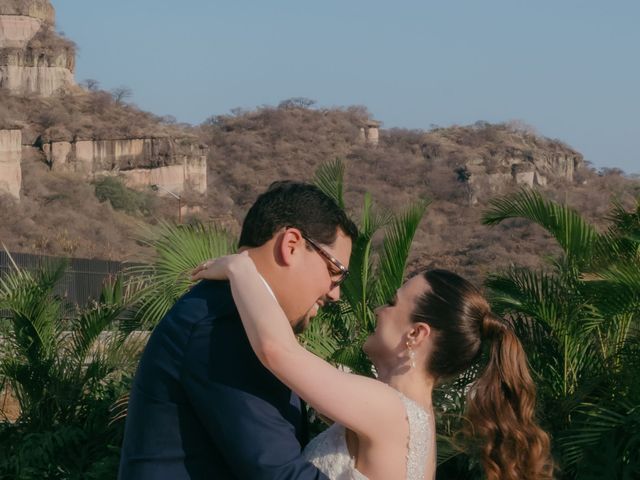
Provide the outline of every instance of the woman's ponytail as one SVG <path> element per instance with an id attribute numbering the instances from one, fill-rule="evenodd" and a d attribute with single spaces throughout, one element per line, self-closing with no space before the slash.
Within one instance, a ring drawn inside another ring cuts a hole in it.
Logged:
<path id="1" fill-rule="evenodd" d="M 467 434 L 481 445 L 481 458 L 488 480 L 505 480 L 552 479 L 553 467 L 550 457 L 550 441 L 548 436 L 538 425 L 535 418 L 535 405 L 536 389 L 528 368 L 526 356 L 521 344 L 510 325 L 489 311 L 482 318 L 482 341 L 489 343 L 488 363 L 479 377 L 472 385 L 468 393 L 467 410 Z"/>
<path id="2" fill-rule="evenodd" d="M 480 455 L 488 480 L 536 480 L 553 478 L 549 436 L 538 426 L 535 417 L 535 385 L 530 374 L 525 353 L 513 329 L 507 322 L 491 313 L 487 300 L 473 285 L 454 273 L 444 270 L 427 270 L 423 274 L 428 286 L 417 302 L 412 316 L 413 322 L 426 322 L 434 331 L 432 350 L 427 363 L 427 371 L 437 379 L 456 377 L 478 361 L 485 346 L 488 350 L 488 363 L 467 393 L 467 427 L 465 433 L 474 444 L 480 446 Z"/>

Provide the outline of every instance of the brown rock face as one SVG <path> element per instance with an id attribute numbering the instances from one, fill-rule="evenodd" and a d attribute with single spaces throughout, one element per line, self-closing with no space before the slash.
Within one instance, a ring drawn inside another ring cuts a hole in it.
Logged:
<path id="1" fill-rule="evenodd" d="M 51 3 L 47 0 L 3 0 L 0 4 L 0 15 L 20 15 L 34 18 L 51 25 L 55 24 L 55 10 Z"/>
<path id="2" fill-rule="evenodd" d="M 35 94 L 47 97 L 68 88 L 74 84 L 73 74 L 75 63 L 75 47 L 73 43 L 63 38 L 54 31 L 55 12 L 50 3 L 44 0 L 3 0 L 0 6 L 0 87 L 17 94 Z"/>
<path id="3" fill-rule="evenodd" d="M 583 158 L 581 154 L 558 141 L 547 139 L 520 127 L 507 124 L 490 124 L 479 121 L 476 125 L 461 127 L 456 126 L 432 131 L 424 136 L 422 150 L 425 158 L 443 162 L 452 169 L 464 169 L 468 175 L 466 182 L 471 203 L 475 203 L 481 198 L 502 193 L 514 185 L 533 187 L 547 185 L 549 181 L 560 180 L 570 183 L 574 182 L 574 171 L 583 164 Z"/>
<path id="4" fill-rule="evenodd" d="M 21 166 L 22 150 L 21 142 L 22 138 L 20 130 L 0 130 L 0 194 L 7 194 L 17 199 L 20 199 L 20 194 L 22 178 Z"/>
<path id="5" fill-rule="evenodd" d="M 130 187 L 143 188 L 152 185 L 159 185 L 178 194 L 187 189 L 200 193 L 206 193 L 207 185 L 206 161 L 207 149 L 186 140 L 167 138 L 149 138 L 145 139 L 99 140 L 80 140 L 72 142 L 47 142 L 43 147 L 47 160 L 54 170 L 70 171 L 82 174 L 87 179 L 95 176 L 119 174 Z"/>

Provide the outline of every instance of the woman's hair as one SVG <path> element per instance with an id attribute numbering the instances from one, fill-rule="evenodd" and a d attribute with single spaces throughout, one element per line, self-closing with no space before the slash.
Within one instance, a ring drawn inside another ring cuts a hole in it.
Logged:
<path id="1" fill-rule="evenodd" d="M 428 371 L 438 379 L 456 376 L 472 366 L 481 356 L 484 346 L 488 346 L 488 362 L 468 391 L 465 435 L 481 444 L 481 460 L 488 480 L 551 479 L 553 472 L 549 437 L 538 425 L 535 418 L 535 386 L 529 371 L 525 353 L 519 340 L 510 325 L 492 313 L 486 299 L 473 285 L 454 273 L 444 270 L 427 270 L 423 275 L 429 286 L 417 301 L 411 321 L 427 323 L 432 328 L 433 345 L 428 364 Z"/>

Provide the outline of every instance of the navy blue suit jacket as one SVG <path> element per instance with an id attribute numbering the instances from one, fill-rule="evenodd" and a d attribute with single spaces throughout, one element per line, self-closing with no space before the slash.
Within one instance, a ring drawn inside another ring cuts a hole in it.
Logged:
<path id="1" fill-rule="evenodd" d="M 153 331 L 143 354 L 133 383 L 129 404 L 119 474 L 120 480 L 243 479 L 285 479 L 326 480 L 325 476 L 299 454 L 305 441 L 306 420 L 298 397 L 261 365 L 251 348 L 234 303 L 228 282 L 202 281 L 180 299 Z"/>

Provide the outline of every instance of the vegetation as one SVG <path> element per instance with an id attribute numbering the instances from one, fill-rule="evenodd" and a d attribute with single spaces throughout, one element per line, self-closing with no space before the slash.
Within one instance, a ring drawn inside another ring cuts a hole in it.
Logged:
<path id="1" fill-rule="evenodd" d="M 492 275 L 488 281 L 495 309 L 511 318 L 525 344 L 532 367 L 537 375 L 543 418 L 553 436 L 563 478 L 637 478 L 640 472 L 640 389 L 635 378 L 640 362 L 640 197 L 631 211 L 615 203 L 609 216 L 610 227 L 602 234 L 573 210 L 547 200 L 536 192 L 522 192 L 514 196 L 495 200 L 485 216 L 485 224 L 495 224 L 510 218 L 525 218 L 538 224 L 551 234 L 562 248 L 562 254 L 553 260 L 549 270 L 512 269 L 503 274 Z"/>
<path id="2" fill-rule="evenodd" d="M 336 364 L 348 366 L 352 371 L 369 376 L 373 375 L 372 365 L 362 351 L 362 345 L 375 326 L 374 309 L 393 297 L 402 283 L 412 241 L 429 203 L 425 200 L 413 202 L 399 214 L 388 212 L 376 212 L 371 197 L 368 193 L 364 198 L 359 227 L 359 236 L 353 248 L 350 263 L 351 274 L 341 287 L 341 300 L 337 305 L 324 308 L 305 333 L 303 341 L 311 351 Z M 344 208 L 343 193 L 344 164 L 336 160 L 320 167 L 316 173 L 316 184 Z M 382 241 L 374 243 L 374 236 L 383 233 Z"/>
<path id="3" fill-rule="evenodd" d="M 153 326 L 166 314 L 173 305 L 191 287 L 190 273 L 197 265 L 208 259 L 232 253 L 236 247 L 236 241 L 229 233 L 215 225 L 206 226 L 199 223 L 176 226 L 168 223 L 162 223 L 156 227 L 148 230 L 140 240 L 148 245 L 154 252 L 154 256 L 145 263 L 131 267 L 127 272 L 133 284 L 141 282 L 146 286 L 140 290 L 136 305 L 136 316 L 143 325 Z"/>
<path id="4" fill-rule="evenodd" d="M 14 271 L 0 279 L 0 310 L 4 317 L 0 334 L 0 391 L 10 391 L 19 405 L 18 419 L 0 418 L 0 478 L 33 479 L 110 479 L 116 476 L 122 439 L 127 397 L 138 358 L 147 336 L 145 330 L 154 325 L 190 286 L 188 273 L 201 261 L 228 253 L 234 246 L 228 234 L 214 226 L 160 224 L 143 238 L 157 254 L 151 263 L 134 266 L 121 277 L 106 284 L 99 302 L 82 308 L 67 304 L 55 293 L 66 268 L 66 263 L 55 264 L 38 272 L 30 273 L 15 267 Z"/>
<path id="5" fill-rule="evenodd" d="M 116 400 L 129 390 L 130 380 L 143 339 L 132 332 L 137 324 L 128 320 L 127 309 L 135 292 L 133 288 L 123 288 L 122 280 L 115 280 L 106 285 L 100 301 L 81 309 L 68 306 L 55 292 L 67 265 L 60 262 L 33 274 L 16 268 L 13 272 L 0 278 L 0 309 L 8 318 L 2 320 L 8 324 L 0 340 L 0 389 L 9 388 L 17 400 L 20 414 L 15 422 L 0 421 L 0 478 L 31 479 L 72 479 L 113 478 L 118 461 L 123 421 L 112 421 L 110 409 Z"/>
<path id="6" fill-rule="evenodd" d="M 127 104 L 117 105 L 109 92 L 99 91 L 95 80 L 85 83 L 88 91 L 44 99 L 20 97 L 0 93 L 0 117 L 22 126 L 23 143 L 39 145 L 38 141 L 96 138 L 130 138 L 134 136 L 195 135 L 211 148 L 208 160 L 208 196 L 184 192 L 184 204 L 199 207 L 201 212 L 190 214 L 203 223 L 215 222 L 236 235 L 250 202 L 274 180 L 289 178 L 311 181 L 315 170 L 328 160 L 340 158 L 349 169 L 350 182 L 345 186 L 344 202 L 351 211 L 359 211 L 366 191 L 373 192 L 378 209 L 398 212 L 417 198 L 431 198 L 430 210 L 418 227 L 408 262 L 409 270 L 438 265 L 461 273 L 479 283 L 490 271 L 489 266 L 505 267 L 512 263 L 535 268 L 543 263 L 535 251 L 557 252 L 557 247 L 542 230 L 517 219 L 488 230 L 481 225 L 481 214 L 489 199 L 498 193 L 482 180 L 487 176 L 467 166 L 470 178 L 464 183 L 455 170 L 480 161 L 490 170 L 499 168 L 503 159 L 517 156 L 539 160 L 556 155 L 579 155 L 558 142 L 540 137 L 520 125 L 484 124 L 423 130 L 382 130 L 379 143 L 375 148 L 361 142 L 360 127 L 372 117 L 363 107 L 322 109 L 309 106 L 309 99 L 291 99 L 279 107 L 267 107 L 212 117 L 197 128 L 187 128 L 170 119 L 146 114 Z M 39 150 L 24 148 L 22 166 L 23 186 L 20 203 L 0 197 L 0 236 L 12 251 L 120 259 L 151 254 L 149 247 L 135 240 L 135 225 L 175 218 L 175 200 L 158 198 L 148 215 L 127 214 L 125 210 L 113 211 L 110 202 L 99 203 L 89 183 L 73 174 L 47 169 Z M 601 175 L 586 167 L 577 170 L 575 183 L 550 180 L 545 195 L 579 209 L 589 220 L 601 224 L 612 194 L 627 205 L 640 187 L 640 183 L 613 171 Z M 506 184 L 505 192 L 514 187 Z"/>
<path id="7" fill-rule="evenodd" d="M 537 380 L 541 423 L 551 433 L 561 479 L 636 478 L 640 472 L 640 393 L 635 376 L 640 364 L 638 319 L 640 307 L 640 202 L 637 198 L 632 209 L 616 202 L 608 215 L 609 227 L 603 232 L 569 208 L 530 190 L 492 200 L 483 217 L 485 223 L 500 229 L 505 222 L 518 222 L 522 230 L 532 221 L 559 245 L 554 249 L 542 248 L 540 267 L 515 266 L 490 276 L 487 284 L 495 311 L 510 319 L 524 344 Z M 0 280 L 0 310 L 9 312 L 8 328 L 3 329 L 0 356 L 0 387 L 12 389 L 21 407 L 17 423 L 0 423 L 0 475 L 12 478 L 113 478 L 122 431 L 122 395 L 127 392 L 140 345 L 131 329 L 155 324 L 188 288 L 188 272 L 201 261 L 233 251 L 233 233 L 199 223 L 177 226 L 161 223 L 142 241 L 156 254 L 149 264 L 131 268 L 129 281 L 109 283 L 100 301 L 83 309 L 69 308 L 54 292 L 64 266 L 60 264 L 33 274 L 18 269 Z M 383 207 L 374 208 L 371 196 L 366 192 L 361 199 L 360 228 L 363 233 L 354 248 L 350 266 L 353 274 L 345 281 L 341 303 L 323 310 L 302 339 L 311 350 L 331 361 L 370 376 L 374 372 L 359 348 L 373 326 L 373 311 L 402 283 L 428 203 L 423 200 L 410 202 L 396 214 Z M 439 412 L 439 475 L 443 478 L 481 478 L 472 446 L 457 443 L 466 388 L 476 371 L 477 365 L 450 384 L 441 386 L 434 400 Z M 335 161 L 316 169 L 315 182 L 343 206 L 354 202 L 353 191 L 345 190 L 343 162 Z M 287 111 L 301 110 L 290 106 Z"/>
<path id="8" fill-rule="evenodd" d="M 127 188 L 119 177 L 103 176 L 95 181 L 95 194 L 100 202 L 109 201 L 112 207 L 117 210 L 122 210 L 129 214 L 149 214 L 153 209 L 153 202 L 155 197 L 148 193 Z"/>
<path id="9" fill-rule="evenodd" d="M 546 199 L 537 192 L 523 191 L 513 195 L 493 200 L 484 217 L 484 223 L 492 225 L 515 218 L 527 219 L 543 227 L 560 245 L 562 253 L 543 270 L 513 267 L 504 273 L 491 275 L 487 283 L 495 311 L 512 322 L 527 351 L 538 384 L 539 414 L 543 425 L 552 435 L 560 479 L 635 478 L 640 474 L 640 391 L 634 374 L 640 365 L 640 198 L 630 212 L 616 203 L 609 216 L 611 226 L 602 234 L 571 209 Z M 367 198 L 361 224 L 364 234 L 352 256 L 353 275 L 345 283 L 341 302 L 331 310 L 325 310 L 304 336 L 308 348 L 332 362 L 367 375 L 372 375 L 371 366 L 361 352 L 361 344 L 372 329 L 372 309 L 384 300 L 384 287 L 395 288 L 400 285 L 413 233 L 422 213 L 395 217 L 391 235 L 383 243 L 383 252 L 377 256 L 372 254 L 369 232 L 376 230 L 384 222 L 372 212 Z M 439 387 L 433 399 L 438 413 L 438 442 L 439 478 L 483 478 L 475 454 L 478 446 L 461 444 L 457 439 L 462 425 L 466 390 L 483 361 L 455 380 Z M 342 198 L 343 171 L 338 163 L 319 170 L 319 180 L 325 191 L 338 200 Z M 400 277 L 388 274 L 389 257 L 399 269 Z M 376 269 L 371 261 L 372 257 L 381 259 Z M 399 240 L 398 232 L 405 232 L 404 242 Z"/>
<path id="10" fill-rule="evenodd" d="M 100 139 L 115 139 L 161 137 L 171 136 L 180 137 L 189 136 L 186 128 L 168 124 L 160 117 L 143 111 L 125 101 L 131 97 L 131 90 L 124 86 L 116 88 L 111 92 L 100 90 L 95 80 L 90 80 L 85 84 L 86 90 L 74 89 L 49 98 L 13 95 L 4 89 L 0 89 L 0 128 L 19 125 L 28 144 L 40 142 Z M 40 35 L 35 38 L 49 45 L 49 39 L 41 40 Z"/>

